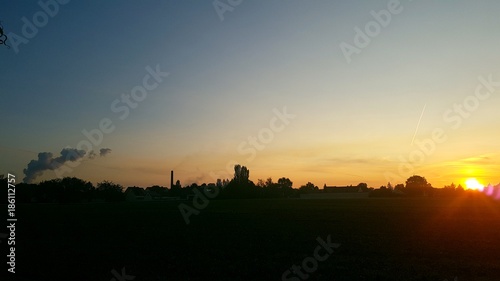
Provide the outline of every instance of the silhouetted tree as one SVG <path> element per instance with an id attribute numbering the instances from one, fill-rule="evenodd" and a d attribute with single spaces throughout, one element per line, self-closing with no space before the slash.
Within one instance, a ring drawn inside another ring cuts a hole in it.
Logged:
<path id="1" fill-rule="evenodd" d="M 364 192 L 367 192 L 369 189 L 367 184 L 365 183 L 360 183 L 356 186 L 359 188 Z"/>
<path id="2" fill-rule="evenodd" d="M 408 195 L 413 196 L 422 196 L 426 194 L 431 193 L 430 192 L 432 188 L 430 182 L 429 184 L 425 178 L 425 177 L 424 177 L 416 175 L 409 177 L 406 181 L 405 191 L 406 191 Z"/>
<path id="3" fill-rule="evenodd" d="M 281 197 L 283 196 L 281 190 L 277 187 L 277 183 L 274 183 L 271 177 L 268 177 L 265 182 L 261 180 L 260 179 L 259 186 L 262 185 L 262 196 L 268 198 L 276 198 Z"/>
<path id="4" fill-rule="evenodd" d="M 75 177 L 64 177 L 60 182 L 61 187 L 60 188 L 63 194 L 61 202 L 73 202 L 90 201 L 93 195 L 95 189 L 92 183 L 83 180 Z"/>
<path id="5" fill-rule="evenodd" d="M 247 183 L 249 179 L 249 171 L 246 167 L 238 164 L 234 166 L 234 172 L 235 170 L 234 177 L 233 181 L 240 183 Z"/>
<path id="6" fill-rule="evenodd" d="M 398 196 L 397 194 L 393 193 L 393 191 L 386 186 L 380 186 L 379 189 L 375 189 L 371 191 L 370 190 L 369 197 L 393 197 Z"/>
<path id="7" fill-rule="evenodd" d="M 23 203 L 34 203 L 39 201 L 37 197 L 36 196 L 37 188 L 38 190 L 39 186 L 40 185 L 23 183 L 19 183 L 17 184 L 16 185 L 16 202 Z"/>
<path id="8" fill-rule="evenodd" d="M 284 189 L 291 188 L 292 188 L 293 184 L 293 182 L 288 178 L 283 177 L 277 180 L 279 181 L 277 182 L 278 186 L 279 187 Z"/>
<path id="9" fill-rule="evenodd" d="M 447 188 L 453 191 L 457 190 L 456 189 L 456 185 L 452 182 L 450 186 L 445 186 L 445 188 Z"/>
<path id="10" fill-rule="evenodd" d="M 265 185 L 267 188 L 271 188 L 276 186 L 276 185 L 273 181 L 271 177 L 270 177 L 266 179 Z"/>
<path id="11" fill-rule="evenodd" d="M 108 202 L 115 202 L 122 201 L 124 200 L 123 187 L 110 181 L 103 181 L 97 184 L 97 190 L 99 193 L 101 198 Z"/>
<path id="12" fill-rule="evenodd" d="M 260 197 L 259 187 L 258 189 L 253 182 L 249 180 L 249 170 L 244 166 L 238 164 L 234 166 L 235 173 L 234 177 L 227 185 L 222 191 L 218 197 L 221 198 L 255 198 Z"/>
<path id="13" fill-rule="evenodd" d="M 5 34 L 3 26 L 0 20 L 0 45 L 2 45 L 2 44 L 9 48 L 11 47 L 5 42 L 9 39 L 8 38 L 6 34 Z"/>
<path id="14" fill-rule="evenodd" d="M 160 186 L 156 185 L 152 186 L 145 189 L 147 190 L 153 194 L 155 195 L 162 196 L 168 196 L 168 189 L 165 187 Z"/>
<path id="15" fill-rule="evenodd" d="M 436 194 L 439 196 L 446 197 L 451 197 L 457 195 L 456 190 L 456 185 L 453 183 L 449 184 L 451 185 L 445 185 L 442 189 L 436 190 Z"/>
<path id="16" fill-rule="evenodd" d="M 257 184 L 256 186 L 262 188 L 263 188 L 267 185 L 266 184 L 263 179 L 258 179 Z"/>
<path id="17" fill-rule="evenodd" d="M 288 178 L 283 177 L 279 179 L 278 180 L 277 185 L 278 187 L 281 191 L 283 195 L 283 197 L 288 197 L 292 194 L 293 190 L 293 182 Z"/>
<path id="18" fill-rule="evenodd" d="M 229 182 L 226 182 L 226 180 L 217 179 L 216 184 L 216 186 L 220 189 L 224 188 L 227 184 Z"/>
<path id="19" fill-rule="evenodd" d="M 37 197 L 39 202 L 46 203 L 63 202 L 64 200 L 63 188 L 61 183 L 61 179 L 51 179 L 53 180 L 48 180 L 40 182 L 37 187 L 36 193 L 36 197 Z"/>
<path id="20" fill-rule="evenodd" d="M 367 190 L 368 186 L 367 183 L 360 183 L 356 186 L 363 188 L 366 188 Z"/>
<path id="21" fill-rule="evenodd" d="M 317 185 L 316 187 L 313 183 L 309 182 L 308 183 L 300 187 L 299 190 L 302 193 L 310 193 L 319 191 L 319 189 Z"/>
<path id="22" fill-rule="evenodd" d="M 90 201 L 95 195 L 95 189 L 91 183 L 75 177 L 66 177 L 62 179 L 54 179 L 43 181 L 38 184 L 18 184 L 15 189 L 18 190 L 18 196 L 22 202 L 46 202 L 73 203 L 85 201 Z"/>
<path id="23" fill-rule="evenodd" d="M 399 191 L 403 192 L 405 187 L 404 184 L 399 183 L 401 184 L 396 184 L 394 188 L 395 191 Z"/>

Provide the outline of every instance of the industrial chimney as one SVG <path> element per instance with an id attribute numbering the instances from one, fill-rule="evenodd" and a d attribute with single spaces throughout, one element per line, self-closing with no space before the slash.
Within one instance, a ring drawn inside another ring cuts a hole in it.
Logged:
<path id="1" fill-rule="evenodd" d="M 171 190 L 173 188 L 174 184 L 174 172 L 172 169 L 171 174 L 171 180 L 170 184 Z"/>

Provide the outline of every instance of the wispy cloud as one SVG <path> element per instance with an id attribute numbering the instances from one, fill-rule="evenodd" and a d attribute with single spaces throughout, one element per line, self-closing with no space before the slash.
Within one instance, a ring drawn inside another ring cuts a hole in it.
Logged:
<path id="1" fill-rule="evenodd" d="M 480 155 L 463 158 L 458 159 L 444 162 L 441 163 L 441 165 L 452 167 L 475 166 L 473 165 L 480 166 L 497 165 L 499 164 L 494 161 L 494 159 L 498 159 L 498 157 L 496 157 L 492 154 L 482 154 L 484 155 Z"/>

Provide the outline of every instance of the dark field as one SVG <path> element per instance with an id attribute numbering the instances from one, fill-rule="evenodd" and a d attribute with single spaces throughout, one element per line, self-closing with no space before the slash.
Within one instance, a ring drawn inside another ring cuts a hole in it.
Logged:
<path id="1" fill-rule="evenodd" d="M 117 280 L 155 280 L 282 280 L 282 274 L 294 264 L 301 265 L 304 258 L 313 256 L 318 236 L 325 240 L 331 234 L 331 241 L 342 245 L 324 261 L 319 261 L 316 271 L 309 273 L 309 280 L 452 280 L 456 276 L 460 280 L 500 280 L 500 204 L 486 199 L 371 199 L 334 200 L 214 200 L 197 215 L 191 216 L 191 223 L 186 225 L 178 209 L 179 202 L 159 202 L 67 205 L 47 204 L 17 206 L 16 253 L 16 275 L 24 280 Z M 129 278 L 118 279 L 112 273 L 113 268 L 121 274 L 123 267 Z"/>

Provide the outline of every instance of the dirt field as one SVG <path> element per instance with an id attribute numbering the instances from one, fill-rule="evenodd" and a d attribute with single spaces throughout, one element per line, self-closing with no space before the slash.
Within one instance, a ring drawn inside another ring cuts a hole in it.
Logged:
<path id="1" fill-rule="evenodd" d="M 295 280 L 375 280 L 454 280 L 500 280 L 500 204 L 483 198 L 470 199 L 382 199 L 368 198 L 364 199 L 313 200 L 214 200 L 197 215 L 192 215 L 190 225 L 186 224 L 178 208 L 179 202 L 167 202 L 61 205 L 56 204 L 18 205 L 17 255 L 16 275 L 24 280 L 132 280 L 209 280 Z M 332 243 L 341 244 L 330 253 L 326 248 L 320 248 L 321 261 L 314 256 L 321 240 L 327 241 L 329 235 Z M 295 265 L 302 267 L 300 273 L 284 273 Z"/>

